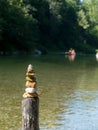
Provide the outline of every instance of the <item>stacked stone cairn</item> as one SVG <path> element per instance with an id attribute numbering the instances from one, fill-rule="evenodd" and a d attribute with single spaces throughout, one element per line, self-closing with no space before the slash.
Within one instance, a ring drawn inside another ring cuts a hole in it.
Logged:
<path id="1" fill-rule="evenodd" d="M 29 64 L 27 69 L 26 76 L 26 82 L 25 87 L 26 85 L 25 93 L 23 94 L 23 98 L 29 98 L 34 97 L 38 97 L 37 86 L 37 82 L 34 70 L 32 65 L 30 64 Z"/>

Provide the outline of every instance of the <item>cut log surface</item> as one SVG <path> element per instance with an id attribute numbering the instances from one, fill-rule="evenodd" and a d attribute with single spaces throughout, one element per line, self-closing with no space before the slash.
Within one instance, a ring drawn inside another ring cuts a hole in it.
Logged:
<path id="1" fill-rule="evenodd" d="M 22 101 L 22 130 L 39 130 L 39 98 L 38 97 L 34 97 L 32 98 L 24 98 Z"/>

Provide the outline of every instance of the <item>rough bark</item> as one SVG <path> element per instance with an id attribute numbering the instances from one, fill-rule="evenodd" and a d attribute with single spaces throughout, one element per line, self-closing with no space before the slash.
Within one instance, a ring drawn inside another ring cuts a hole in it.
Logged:
<path id="1" fill-rule="evenodd" d="M 39 98 L 38 97 L 34 97 L 32 98 L 24 98 L 22 101 L 22 130 L 39 130 Z"/>

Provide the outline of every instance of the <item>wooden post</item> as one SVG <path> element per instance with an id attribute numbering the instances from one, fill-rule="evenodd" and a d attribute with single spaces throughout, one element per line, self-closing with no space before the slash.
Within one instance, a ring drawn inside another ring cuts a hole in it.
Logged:
<path id="1" fill-rule="evenodd" d="M 37 97 L 31 97 L 29 98 L 24 98 L 22 101 L 22 130 L 39 130 L 39 98 Z"/>

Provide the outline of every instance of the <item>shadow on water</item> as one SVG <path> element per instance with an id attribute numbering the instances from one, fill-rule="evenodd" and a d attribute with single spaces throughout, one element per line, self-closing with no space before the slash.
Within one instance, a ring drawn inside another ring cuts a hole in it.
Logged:
<path id="1" fill-rule="evenodd" d="M 97 87 L 98 81 L 98 63 L 95 58 L 95 56 L 76 56 L 74 61 L 69 61 L 68 57 L 66 57 L 63 55 L 51 55 L 47 56 L 42 56 L 38 57 L 28 56 L 24 56 L 0 57 L 0 128 L 3 130 L 20 130 L 21 128 L 21 106 L 22 94 L 24 93 L 25 85 L 25 76 L 26 68 L 29 63 L 33 64 L 37 75 L 39 91 L 41 92 L 40 101 L 40 111 L 39 115 L 40 125 L 40 130 L 76 130 L 97 130 L 97 124 L 98 116 L 97 118 L 98 112 L 97 113 L 98 105 L 98 85 Z"/>

